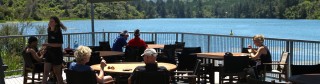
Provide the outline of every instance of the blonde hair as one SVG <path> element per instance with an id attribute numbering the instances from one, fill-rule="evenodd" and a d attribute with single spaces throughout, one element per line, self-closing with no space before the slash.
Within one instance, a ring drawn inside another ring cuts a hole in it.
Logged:
<path id="1" fill-rule="evenodd" d="M 88 47 L 86 46 L 79 46 L 74 53 L 75 58 L 77 62 L 83 61 L 85 57 L 86 58 L 90 58 L 92 50 Z"/>
<path id="2" fill-rule="evenodd" d="M 256 35 L 253 37 L 254 42 L 255 41 L 260 41 L 262 44 L 264 41 L 264 36 L 260 34 Z"/>

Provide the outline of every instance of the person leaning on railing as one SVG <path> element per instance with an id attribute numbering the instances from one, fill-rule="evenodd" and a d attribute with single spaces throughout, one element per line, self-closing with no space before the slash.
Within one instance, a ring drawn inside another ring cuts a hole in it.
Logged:
<path id="1" fill-rule="evenodd" d="M 268 47 L 263 44 L 264 42 L 264 36 L 262 35 L 256 35 L 253 37 L 253 41 L 255 45 L 256 46 L 258 47 L 257 50 L 251 48 L 253 47 L 247 46 L 250 48 L 249 52 L 251 56 L 252 59 L 255 60 L 255 63 L 252 65 L 256 66 L 255 71 L 256 78 L 258 78 L 260 74 L 262 74 L 263 69 L 264 71 L 264 66 L 266 66 L 266 70 L 269 71 L 271 71 L 272 70 L 271 65 L 265 65 L 262 63 L 270 63 L 272 62 L 271 57 L 270 51 L 269 51 Z"/>
<path id="2" fill-rule="evenodd" d="M 90 66 L 86 65 L 84 65 L 88 62 L 89 62 L 92 50 L 89 47 L 85 46 L 79 46 L 74 53 L 75 58 L 76 62 L 72 62 L 68 68 L 68 69 L 81 72 L 84 71 L 88 71 L 93 69 Z M 107 67 L 106 61 L 102 59 L 101 63 L 100 61 L 100 66 L 101 68 L 98 75 L 97 73 L 96 76 L 96 77 L 99 84 L 101 83 L 101 84 L 105 83 L 109 81 L 111 81 L 114 79 L 110 76 L 104 76 L 104 70 L 103 70 L 106 65 Z"/>

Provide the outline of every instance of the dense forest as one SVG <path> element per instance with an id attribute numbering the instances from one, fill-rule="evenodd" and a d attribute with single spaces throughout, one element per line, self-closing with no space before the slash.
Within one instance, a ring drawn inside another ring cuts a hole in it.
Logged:
<path id="1" fill-rule="evenodd" d="M 95 18 L 100 19 L 132 19 L 155 18 L 268 18 L 291 19 L 320 19 L 320 0 L 133 0 L 135 1 L 121 2 L 113 2 L 95 3 Z M 90 18 L 90 6 L 91 4 L 86 1 L 88 0 L 0 0 L 0 20 L 4 21 L 23 20 L 41 20 L 46 19 L 51 16 L 57 16 L 68 19 L 73 18 Z"/>

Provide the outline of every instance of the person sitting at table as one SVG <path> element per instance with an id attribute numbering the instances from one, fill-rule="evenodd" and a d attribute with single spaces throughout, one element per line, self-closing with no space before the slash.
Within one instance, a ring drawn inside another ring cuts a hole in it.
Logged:
<path id="1" fill-rule="evenodd" d="M 126 30 L 123 31 L 119 34 L 121 35 L 117 37 L 114 41 L 114 43 L 112 47 L 112 51 L 118 51 L 123 52 L 123 49 L 122 48 L 127 45 L 127 39 L 129 36 L 128 31 Z"/>
<path id="2" fill-rule="evenodd" d="M 22 54 L 23 52 L 23 55 L 29 57 L 27 58 L 31 58 L 32 63 L 36 64 L 35 65 L 36 70 L 35 68 L 35 70 L 43 71 L 44 69 L 44 64 L 40 62 L 43 62 L 44 60 L 43 61 L 43 56 L 46 51 L 45 52 L 45 47 L 42 47 L 40 51 L 39 52 L 37 45 L 38 47 L 38 39 L 36 37 L 32 36 L 30 38 L 29 36 L 28 43 L 27 47 L 23 50 Z"/>
<path id="3" fill-rule="evenodd" d="M 253 41 L 255 45 L 256 46 L 258 47 L 257 50 L 251 48 L 253 47 L 247 46 L 252 50 L 249 50 L 249 52 L 251 56 L 252 59 L 256 61 L 255 62 L 254 65 L 256 66 L 255 71 L 256 77 L 257 79 L 259 75 L 262 74 L 262 70 L 263 71 L 265 66 L 266 66 L 266 71 L 270 71 L 272 70 L 271 65 L 264 65 L 263 63 L 270 63 L 272 62 L 271 57 L 271 55 L 269 49 L 263 44 L 264 42 L 264 36 L 262 35 L 256 35 L 253 37 Z"/>
<path id="4" fill-rule="evenodd" d="M 146 49 L 147 47 L 146 43 L 145 42 L 145 41 L 140 38 L 140 31 L 141 30 L 137 29 L 134 31 L 134 35 L 135 37 L 128 42 L 128 47 L 138 48 L 142 48 Z"/>
<path id="5" fill-rule="evenodd" d="M 151 48 L 149 48 L 145 50 L 144 53 L 140 56 L 143 56 L 144 62 L 147 65 L 143 66 L 139 66 L 134 69 L 134 71 L 128 79 L 128 84 L 132 84 L 136 82 L 133 81 L 136 81 L 137 75 L 136 76 L 137 71 L 141 72 L 150 71 L 165 71 L 169 78 L 169 73 L 167 69 L 166 68 L 162 66 L 158 66 L 157 61 L 156 63 L 157 54 L 156 50 Z M 157 81 L 149 81 L 152 83 L 153 83 Z M 148 81 L 148 79 L 147 77 L 145 81 Z M 155 83 L 157 84 L 159 83 Z"/>
<path id="6" fill-rule="evenodd" d="M 85 71 L 92 70 L 91 66 L 85 65 L 90 59 L 91 54 L 92 50 L 89 47 L 85 46 L 79 46 L 74 53 L 75 58 L 76 62 L 72 62 L 69 67 L 68 69 L 78 71 Z M 113 80 L 114 79 L 110 76 L 104 76 L 104 70 L 103 70 L 106 65 L 107 67 L 106 61 L 102 59 L 101 63 L 100 61 L 100 66 L 101 68 L 99 72 L 101 73 L 97 74 L 96 75 L 97 81 L 98 83 L 102 83 Z"/>

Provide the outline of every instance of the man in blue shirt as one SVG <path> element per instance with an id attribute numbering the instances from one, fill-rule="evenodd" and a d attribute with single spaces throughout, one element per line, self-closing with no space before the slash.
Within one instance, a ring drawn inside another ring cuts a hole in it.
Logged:
<path id="1" fill-rule="evenodd" d="M 127 39 L 129 36 L 128 32 L 129 31 L 125 30 L 119 34 L 121 35 L 120 36 L 116 38 L 112 47 L 112 51 L 118 51 L 123 52 L 123 49 L 122 48 L 127 45 Z"/>

